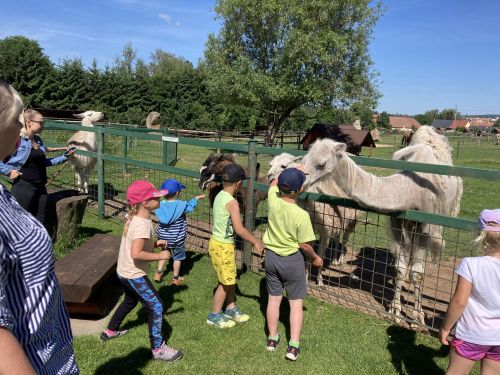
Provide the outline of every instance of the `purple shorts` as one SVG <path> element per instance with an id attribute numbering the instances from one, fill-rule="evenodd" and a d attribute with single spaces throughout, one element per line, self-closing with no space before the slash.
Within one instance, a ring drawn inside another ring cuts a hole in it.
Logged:
<path id="1" fill-rule="evenodd" d="M 452 337 L 451 344 L 455 349 L 460 356 L 470 360 L 476 361 L 481 360 L 485 358 L 491 359 L 500 362 L 500 345 L 490 346 L 492 345 L 483 345 L 471 343 Z"/>

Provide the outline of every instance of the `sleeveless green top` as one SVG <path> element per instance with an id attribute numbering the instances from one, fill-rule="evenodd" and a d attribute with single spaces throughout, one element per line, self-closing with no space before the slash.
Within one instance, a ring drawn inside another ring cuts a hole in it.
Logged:
<path id="1" fill-rule="evenodd" d="M 235 199 L 232 195 L 227 192 L 223 190 L 218 193 L 214 201 L 213 209 L 213 213 L 214 221 L 212 231 L 212 237 L 216 240 L 223 243 L 234 243 L 234 237 L 232 221 L 230 215 L 229 211 L 226 209 L 226 205 L 231 201 Z"/>

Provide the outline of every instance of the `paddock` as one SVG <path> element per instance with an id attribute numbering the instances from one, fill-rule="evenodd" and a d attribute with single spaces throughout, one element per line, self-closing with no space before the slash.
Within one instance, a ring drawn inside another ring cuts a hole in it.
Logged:
<path id="1" fill-rule="evenodd" d="M 271 157 L 285 151 L 298 156 L 305 154 L 292 145 L 281 148 L 268 148 L 260 146 L 256 140 L 221 138 L 217 141 L 181 136 L 173 130 L 136 131 L 127 127 L 105 126 L 83 129 L 80 125 L 60 121 L 48 120 L 45 125 L 44 142 L 50 146 L 62 146 L 73 132 L 79 130 L 97 132 L 98 153 L 81 153 L 98 160 L 90 180 L 88 215 L 94 215 L 112 221 L 121 221 L 126 210 L 125 189 L 135 179 L 147 179 L 159 186 L 166 177 L 174 177 L 187 186 L 183 197 L 188 198 L 199 194 L 198 182 L 200 166 L 210 152 L 237 152 L 236 160 L 244 166 L 257 162 L 261 163 L 261 174 L 266 174 Z M 464 193 L 460 217 L 453 218 L 412 211 L 393 213 L 404 219 L 443 225 L 446 244 L 444 251 L 434 261 L 428 254 L 423 295 L 423 303 L 426 316 L 425 326 L 419 325 L 411 319 L 414 301 L 413 286 L 405 284 L 403 303 L 403 320 L 396 323 L 413 329 L 437 331 L 456 284 L 456 276 L 453 271 L 462 257 L 475 254 L 470 244 L 475 234 L 475 218 L 481 209 L 498 206 L 497 195 L 500 171 L 496 170 L 500 154 L 500 148 L 492 142 L 476 142 L 463 138 L 450 136 L 450 142 L 454 150 L 454 163 L 465 167 L 444 167 L 386 160 L 398 146 L 377 148 L 372 157 L 352 157 L 358 164 L 378 175 L 386 175 L 401 169 L 462 176 L 464 180 Z M 331 247 L 327 253 L 323 270 L 324 287 L 317 287 L 313 271 L 309 282 L 310 294 L 324 301 L 341 305 L 357 311 L 395 321 L 388 311 L 388 306 L 392 299 L 395 274 L 387 214 L 365 210 L 352 201 L 328 196 L 306 193 L 301 198 L 358 209 L 359 222 L 349 241 L 344 263 L 338 266 L 331 264 L 336 255 Z M 198 253 L 206 253 L 212 220 L 212 214 L 207 200 L 202 200 L 197 209 L 189 218 L 188 250 Z M 267 205 L 265 201 L 258 206 L 247 205 L 247 227 L 261 237 L 266 227 Z M 73 170 L 68 166 L 63 169 L 57 167 L 49 169 L 52 189 L 76 187 Z M 238 255 L 239 265 L 256 273 L 260 272 L 260 259 L 247 245 Z M 266 191 L 267 185 L 252 183 L 252 189 Z M 455 157 L 457 143 L 460 142 L 460 154 Z"/>

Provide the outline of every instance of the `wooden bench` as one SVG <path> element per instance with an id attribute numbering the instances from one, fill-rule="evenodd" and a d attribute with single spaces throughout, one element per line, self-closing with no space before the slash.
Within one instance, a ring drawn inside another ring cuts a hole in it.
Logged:
<path id="1" fill-rule="evenodd" d="M 116 275 L 116 269 L 121 237 L 114 235 L 96 234 L 88 241 L 70 254 L 57 261 L 55 265 L 55 271 L 61 287 L 63 298 L 70 313 L 74 314 L 97 315 L 102 316 L 107 314 L 117 302 L 122 292 L 121 286 Z"/>

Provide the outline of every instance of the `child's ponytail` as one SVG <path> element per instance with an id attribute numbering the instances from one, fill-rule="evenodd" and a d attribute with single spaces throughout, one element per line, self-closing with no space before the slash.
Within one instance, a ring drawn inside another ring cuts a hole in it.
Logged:
<path id="1" fill-rule="evenodd" d="M 500 232 L 496 232 L 481 230 L 477 238 L 473 240 L 473 245 L 482 248 L 482 250 L 488 253 L 490 249 L 494 251 L 500 250 Z"/>
<path id="2" fill-rule="evenodd" d="M 128 231 L 129 226 L 133 218 L 137 213 L 139 204 L 134 204 L 136 205 L 131 205 L 128 212 L 125 216 L 125 220 L 126 220 L 124 227 L 123 235 L 126 236 Z"/>

